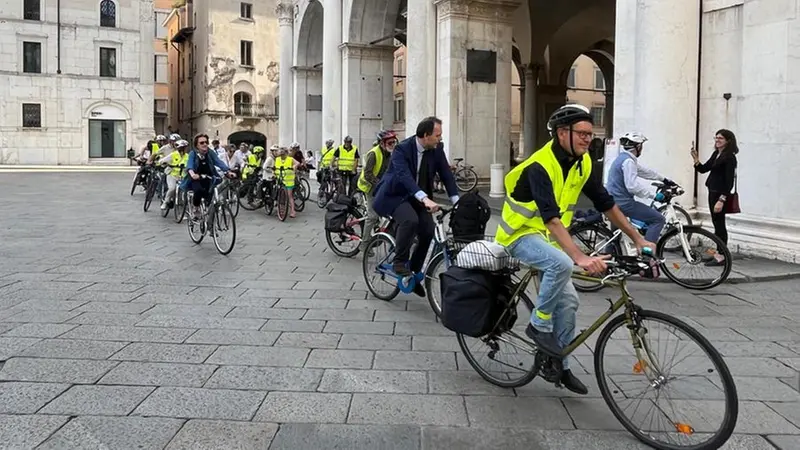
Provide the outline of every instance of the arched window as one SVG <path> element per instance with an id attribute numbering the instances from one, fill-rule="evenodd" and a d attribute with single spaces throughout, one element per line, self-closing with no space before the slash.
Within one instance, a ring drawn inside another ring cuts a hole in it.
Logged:
<path id="1" fill-rule="evenodd" d="M 116 27 L 116 5 L 113 0 L 102 0 L 100 3 L 100 27 Z"/>
<path id="2" fill-rule="evenodd" d="M 252 116 L 253 114 L 251 101 L 251 94 L 244 92 L 238 92 L 234 94 L 234 111 L 236 115 L 245 116 Z"/>

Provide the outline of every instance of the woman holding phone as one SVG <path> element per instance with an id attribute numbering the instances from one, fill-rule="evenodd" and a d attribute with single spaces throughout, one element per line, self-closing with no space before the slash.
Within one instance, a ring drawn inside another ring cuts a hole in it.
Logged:
<path id="1" fill-rule="evenodd" d="M 736 138 L 732 131 L 725 129 L 720 129 L 715 135 L 714 152 L 705 163 L 700 162 L 697 150 L 693 147 L 691 151 L 695 169 L 699 173 L 709 173 L 705 184 L 708 189 L 709 208 L 715 234 L 727 245 L 728 239 L 728 234 L 726 226 L 726 203 L 732 194 L 734 186 L 738 162 L 736 156 L 739 150 Z M 707 266 L 722 265 L 725 259 L 718 253 L 713 260 L 708 262 Z"/>

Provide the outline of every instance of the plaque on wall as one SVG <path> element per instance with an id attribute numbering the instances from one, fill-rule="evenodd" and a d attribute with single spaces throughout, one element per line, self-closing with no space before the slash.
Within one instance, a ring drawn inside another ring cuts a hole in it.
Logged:
<path id="1" fill-rule="evenodd" d="M 496 51 L 486 50 L 467 49 L 467 81 L 470 82 L 496 83 L 497 72 L 497 56 Z"/>
<path id="2" fill-rule="evenodd" d="M 322 95 L 307 95 L 307 111 L 322 111 Z"/>

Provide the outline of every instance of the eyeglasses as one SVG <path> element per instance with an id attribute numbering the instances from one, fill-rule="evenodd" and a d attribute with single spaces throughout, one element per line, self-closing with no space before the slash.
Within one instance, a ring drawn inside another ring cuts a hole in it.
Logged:
<path id="1" fill-rule="evenodd" d="M 385 145 L 391 147 L 396 146 L 398 142 L 396 140 L 394 141 L 390 141 L 385 143 Z"/>
<path id="2" fill-rule="evenodd" d="M 582 139 L 587 140 L 593 139 L 592 138 L 594 137 L 594 133 L 589 131 L 583 131 L 571 130 Z"/>
<path id="3" fill-rule="evenodd" d="M 198 140 L 197 145 L 208 145 L 208 141 L 199 141 Z"/>

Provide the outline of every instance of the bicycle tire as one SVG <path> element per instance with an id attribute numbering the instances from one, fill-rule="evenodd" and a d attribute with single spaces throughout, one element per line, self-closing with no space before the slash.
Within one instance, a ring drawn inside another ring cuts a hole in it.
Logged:
<path id="1" fill-rule="evenodd" d="M 226 201 L 232 213 L 234 218 L 237 217 L 240 209 L 240 205 L 238 201 L 238 196 L 236 192 L 237 186 L 233 184 L 228 188 L 226 195 Z"/>
<path id="2" fill-rule="evenodd" d="M 729 369 L 722 357 L 709 341 L 696 330 L 684 322 L 672 316 L 656 311 L 638 309 L 636 314 L 640 317 L 649 317 L 655 320 L 666 323 L 686 333 L 710 357 L 720 376 L 725 394 L 726 412 L 722 427 L 710 443 L 705 443 L 689 447 L 680 447 L 659 443 L 647 438 L 643 432 L 626 418 L 612 397 L 615 388 L 609 388 L 604 376 L 604 362 L 603 357 L 607 342 L 611 340 L 612 333 L 620 326 L 627 326 L 625 314 L 619 315 L 610 320 L 602 330 L 596 342 L 594 354 L 594 367 L 600 393 L 612 413 L 628 431 L 639 440 L 647 445 L 660 450 L 679 450 L 690 449 L 695 450 L 718 449 L 729 439 L 735 428 L 738 417 L 738 396 L 735 384 Z"/>
<path id="3" fill-rule="evenodd" d="M 295 191 L 293 196 L 292 196 L 295 209 L 296 212 L 302 212 L 305 207 L 305 201 L 304 199 L 305 195 L 304 188 L 300 183 L 295 186 Z"/>
<path id="4" fill-rule="evenodd" d="M 220 204 L 215 208 L 215 212 L 211 220 L 212 239 L 218 252 L 223 255 L 228 255 L 234 249 L 236 238 L 236 222 L 232 212 L 227 204 Z M 226 222 L 228 229 L 232 234 L 231 242 L 229 247 L 224 250 L 221 245 L 217 236 L 217 222 L 221 217 L 223 217 Z"/>
<path id="5" fill-rule="evenodd" d="M 696 234 L 703 235 L 711 240 L 722 254 L 725 262 L 722 275 L 716 279 L 707 284 L 701 285 L 686 283 L 671 272 L 670 271 L 666 262 L 661 264 L 662 272 L 672 281 L 684 288 L 695 290 L 707 290 L 715 287 L 727 280 L 732 270 L 732 256 L 726 244 L 718 237 L 713 233 L 699 226 L 692 226 L 690 227 L 683 227 L 683 233 L 687 235 Z M 673 237 L 679 235 L 679 229 L 673 228 L 663 235 L 656 245 L 656 255 L 658 259 L 663 259 L 666 243 Z"/>
<path id="6" fill-rule="evenodd" d="M 683 226 L 693 226 L 693 222 L 691 217 L 687 211 L 681 207 L 677 205 L 673 205 L 673 209 L 674 209 L 679 220 L 683 219 Z M 663 217 L 668 205 L 664 205 L 660 206 L 657 210 Z M 661 235 L 659 238 L 668 232 L 672 227 L 668 224 L 662 231 Z M 671 247 L 665 250 L 674 251 L 681 247 Z"/>
<path id="7" fill-rule="evenodd" d="M 196 244 L 200 244 L 203 240 L 205 236 L 205 230 L 202 222 L 195 222 L 192 217 L 187 217 L 187 227 L 189 234 L 191 240 Z M 205 221 L 205 218 L 201 216 L 201 221 Z"/>
<path id="8" fill-rule="evenodd" d="M 614 234 L 604 226 L 596 224 L 575 223 L 569 230 L 570 235 L 574 239 L 581 233 L 587 231 L 593 232 L 602 237 L 601 241 L 610 239 Z M 604 285 L 599 282 L 594 283 L 584 280 L 579 280 L 573 279 L 572 282 L 578 292 L 596 292 L 603 289 Z M 606 245 L 606 249 L 609 250 L 611 255 L 622 255 L 621 245 L 619 239 L 614 240 Z"/>
<path id="9" fill-rule="evenodd" d="M 188 198 L 187 192 L 179 188 L 176 190 L 175 205 L 173 209 L 174 217 L 174 221 L 179 224 L 182 222 L 186 215 L 187 208 Z"/>
<path id="10" fill-rule="evenodd" d="M 362 264 L 362 271 L 367 288 L 374 297 L 384 301 L 391 301 L 399 294 L 400 290 L 396 284 L 392 291 L 387 295 L 377 293 L 368 276 L 371 273 L 377 269 L 369 266 L 369 256 L 372 252 L 373 249 L 384 243 L 388 243 L 390 250 L 389 254 L 394 250 L 395 246 L 394 239 L 387 235 L 382 233 L 376 234 L 369 240 L 363 253 Z M 388 276 L 384 273 L 383 277 Z"/>
<path id="11" fill-rule="evenodd" d="M 540 368 L 536 362 L 539 358 L 536 358 L 532 367 L 521 377 L 517 380 L 503 379 L 491 376 L 477 361 L 467 344 L 465 339 L 470 337 L 460 333 L 456 333 L 457 340 L 462 353 L 467 361 L 480 376 L 487 381 L 497 386 L 507 388 L 513 388 L 523 386 L 531 382 L 538 375 Z M 529 311 L 533 311 L 533 303 L 525 291 L 521 291 L 519 295 L 520 301 L 527 307 Z M 513 292 L 516 290 L 516 284 L 513 280 L 509 280 L 511 284 L 507 287 Z M 499 319 L 505 320 L 505 314 Z M 529 316 L 524 320 L 528 320 Z"/>
<path id="12" fill-rule="evenodd" d="M 243 182 L 245 188 L 246 196 L 239 196 L 238 199 L 240 206 L 246 210 L 253 211 L 262 207 L 263 205 L 263 199 L 259 197 L 260 193 L 255 191 L 256 185 L 257 185 L 255 181 L 247 181 Z M 251 196 L 255 203 L 250 203 Z"/>
<path id="13" fill-rule="evenodd" d="M 279 185 L 279 191 L 277 195 L 277 215 L 279 220 L 283 222 L 288 217 L 290 208 L 288 195 L 283 187 Z"/>
<path id="14" fill-rule="evenodd" d="M 305 178 L 301 178 L 299 184 L 298 182 L 298 186 L 302 184 L 303 190 L 303 201 L 305 202 L 309 200 L 311 190 L 309 181 Z"/>
<path id="15" fill-rule="evenodd" d="M 330 249 L 338 256 L 348 258 L 354 258 L 360 251 L 360 245 L 356 246 L 354 250 L 347 252 L 341 250 L 337 248 L 333 241 L 333 236 L 341 233 L 325 230 L 326 236 L 326 241 Z M 355 213 L 348 211 L 346 221 L 350 223 L 350 217 L 352 217 L 356 220 L 363 218 L 356 209 Z M 364 232 L 364 221 L 359 221 L 354 224 L 354 226 L 358 226 L 360 229 L 359 237 L 362 237 Z"/>
<path id="16" fill-rule="evenodd" d="M 143 211 L 146 212 L 148 211 L 151 205 L 154 196 L 156 191 L 156 186 L 152 180 L 148 183 L 147 188 L 143 207 Z"/>
<path id="17" fill-rule="evenodd" d="M 139 183 L 138 183 L 140 175 L 137 173 L 134 178 L 130 193 L 131 196 L 133 196 L 135 192 L 135 190 Z"/>
<path id="18" fill-rule="evenodd" d="M 472 168 L 464 167 L 456 171 L 455 176 L 457 188 L 462 192 L 467 192 L 471 191 L 477 187 L 478 179 L 478 175 Z M 459 183 L 460 180 L 463 183 Z"/>

